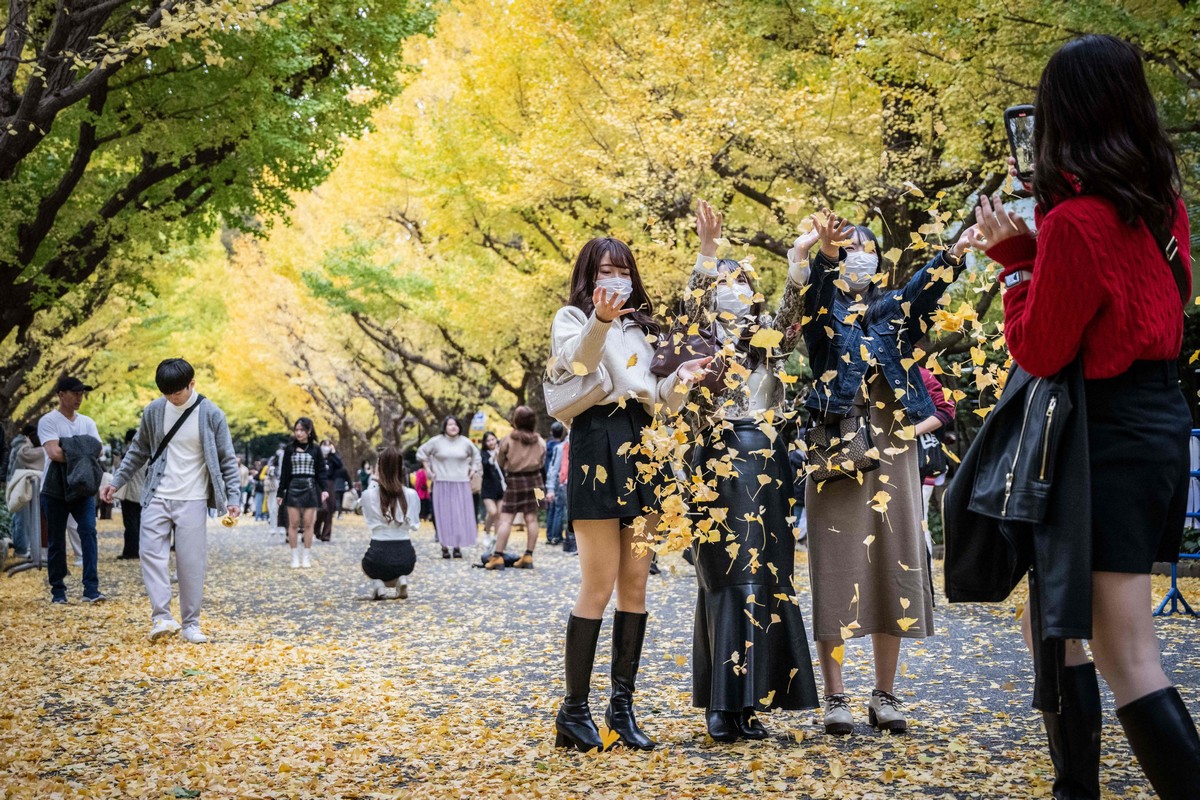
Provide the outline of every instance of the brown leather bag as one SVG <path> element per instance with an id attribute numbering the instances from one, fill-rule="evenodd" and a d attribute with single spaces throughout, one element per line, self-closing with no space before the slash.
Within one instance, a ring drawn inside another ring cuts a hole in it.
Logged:
<path id="1" fill-rule="evenodd" d="M 724 349 L 715 322 L 703 328 L 697 323 L 676 322 L 657 347 L 649 371 L 657 377 L 666 377 L 672 374 L 684 363 L 699 358 L 714 357 L 705 377 L 695 388 L 706 387 L 714 394 L 724 389 L 724 375 L 727 368 L 724 359 L 715 357 Z"/>

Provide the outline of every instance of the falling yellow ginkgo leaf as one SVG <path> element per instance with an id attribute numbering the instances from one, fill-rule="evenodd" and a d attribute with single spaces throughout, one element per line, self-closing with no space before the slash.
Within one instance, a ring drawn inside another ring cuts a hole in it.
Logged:
<path id="1" fill-rule="evenodd" d="M 839 645 L 831 651 L 831 656 L 837 663 L 841 664 L 843 663 L 845 647 L 844 645 Z"/>
<path id="2" fill-rule="evenodd" d="M 772 329 L 762 328 L 751 337 L 750 346 L 758 348 L 769 349 L 776 347 L 782 342 L 783 336 L 783 332 Z"/>

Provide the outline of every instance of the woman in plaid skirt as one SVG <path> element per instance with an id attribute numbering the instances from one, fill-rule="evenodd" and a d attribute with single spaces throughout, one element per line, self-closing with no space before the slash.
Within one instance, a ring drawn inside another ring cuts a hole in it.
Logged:
<path id="1" fill-rule="evenodd" d="M 515 430 L 501 441 L 496 457 L 496 463 L 504 473 L 506 486 L 502 503 L 494 551 L 486 565 L 487 570 L 505 569 L 504 551 L 516 514 L 524 515 L 527 544 L 525 552 L 513 567 L 531 569 L 533 565 L 532 557 L 538 534 L 538 513 L 542 507 L 544 492 L 543 466 L 546 452 L 546 442 L 536 431 L 537 415 L 530 407 L 522 405 L 515 408 L 511 421 Z"/>

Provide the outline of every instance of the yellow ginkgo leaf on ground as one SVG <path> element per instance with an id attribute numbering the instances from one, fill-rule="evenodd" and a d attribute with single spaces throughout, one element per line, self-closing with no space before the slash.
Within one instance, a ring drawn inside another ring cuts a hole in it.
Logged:
<path id="1" fill-rule="evenodd" d="M 837 780 L 844 776 L 844 771 L 840 759 L 831 759 L 829 763 L 829 770 L 831 777 Z"/>
<path id="2" fill-rule="evenodd" d="M 776 347 L 782 342 L 783 336 L 782 332 L 773 329 L 761 328 L 751 337 L 750 346 L 759 348 L 768 349 Z"/>
<path id="3" fill-rule="evenodd" d="M 610 749 L 620 738 L 617 732 L 602 725 L 599 730 L 603 747 L 602 749 L 606 751 Z"/>

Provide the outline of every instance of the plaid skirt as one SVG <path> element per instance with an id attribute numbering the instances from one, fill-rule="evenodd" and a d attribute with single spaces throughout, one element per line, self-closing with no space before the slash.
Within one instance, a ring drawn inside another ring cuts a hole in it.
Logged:
<path id="1" fill-rule="evenodd" d="M 527 512 L 535 513 L 544 508 L 544 501 L 539 498 L 539 491 L 544 491 L 544 479 L 540 470 L 533 470 L 528 472 L 512 473 L 507 473 L 505 477 L 507 485 L 504 494 L 501 508 L 502 512 L 515 514 Z"/>

